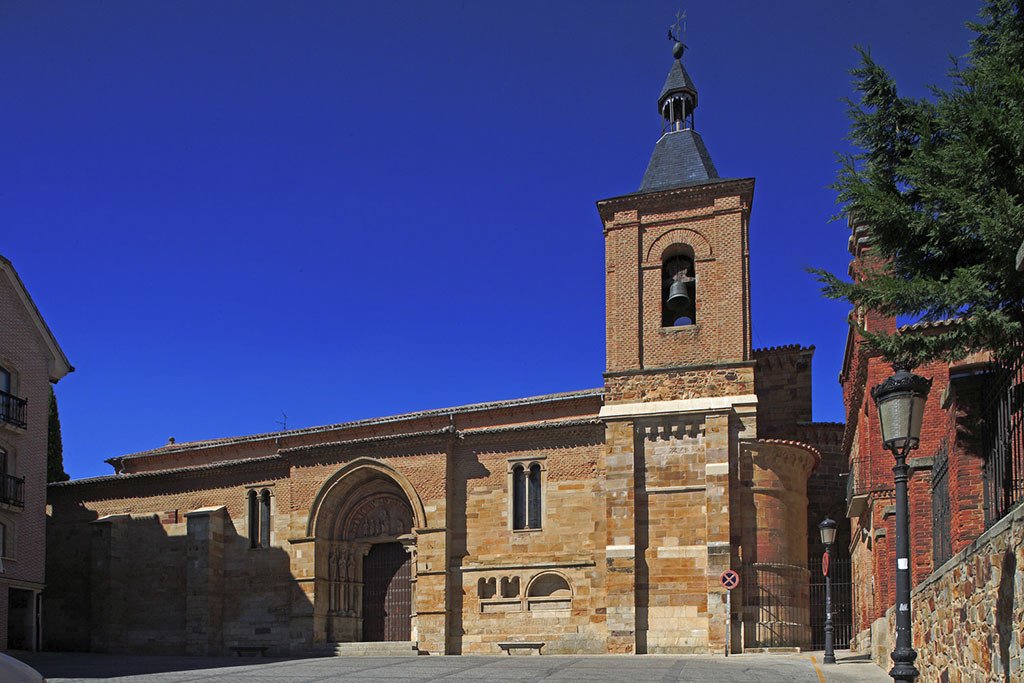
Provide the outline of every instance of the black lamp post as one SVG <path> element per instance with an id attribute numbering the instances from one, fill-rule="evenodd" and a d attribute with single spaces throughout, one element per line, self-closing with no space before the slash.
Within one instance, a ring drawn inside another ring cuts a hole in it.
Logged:
<path id="1" fill-rule="evenodd" d="M 825 546 L 825 554 L 826 558 L 823 562 L 826 584 L 825 650 L 823 660 L 824 664 L 836 664 L 833 634 L 834 630 L 832 614 L 830 574 L 831 570 L 831 549 L 835 539 L 837 523 L 833 520 L 827 517 L 818 525 L 822 542 Z"/>
<path id="2" fill-rule="evenodd" d="M 919 674 L 913 663 L 917 655 L 912 646 L 911 629 L 909 553 L 909 515 L 907 490 L 908 470 L 906 459 L 909 450 L 918 448 L 924 409 L 932 380 L 911 373 L 906 365 L 893 364 L 895 373 L 882 383 L 872 388 L 871 394 L 877 406 L 884 445 L 895 456 L 896 464 L 893 468 L 895 485 L 895 545 L 897 566 L 896 581 L 896 644 L 891 656 L 895 664 L 889 673 L 893 680 L 913 683 Z"/>

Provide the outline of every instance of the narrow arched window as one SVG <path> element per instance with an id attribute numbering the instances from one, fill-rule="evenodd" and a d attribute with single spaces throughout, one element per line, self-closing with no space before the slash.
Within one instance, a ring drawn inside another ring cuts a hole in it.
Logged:
<path id="1" fill-rule="evenodd" d="M 670 327 L 696 324 L 696 285 L 694 261 L 688 253 L 676 253 L 664 259 L 662 270 L 662 327 Z"/>
<path id="2" fill-rule="evenodd" d="M 269 490 L 264 489 L 260 496 L 260 546 L 266 548 L 270 548 L 271 516 L 271 498 Z"/>
<path id="3" fill-rule="evenodd" d="M 522 529 L 526 528 L 527 515 L 526 504 L 527 500 L 526 489 L 526 475 L 525 468 L 521 465 L 517 465 L 513 468 L 512 475 L 513 501 L 513 529 Z"/>
<path id="4" fill-rule="evenodd" d="M 528 528 L 535 529 L 541 529 L 542 496 L 541 489 L 541 468 L 539 464 L 535 463 L 530 466 L 528 481 Z"/>
<path id="5" fill-rule="evenodd" d="M 255 490 L 250 490 L 248 494 L 248 526 L 249 548 L 257 548 L 259 543 L 259 505 L 258 496 Z"/>

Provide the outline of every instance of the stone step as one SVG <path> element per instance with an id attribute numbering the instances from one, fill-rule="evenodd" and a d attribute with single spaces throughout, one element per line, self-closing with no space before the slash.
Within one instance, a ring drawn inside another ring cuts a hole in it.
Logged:
<path id="1" fill-rule="evenodd" d="M 424 654 L 418 650 L 416 642 L 412 641 L 387 641 L 383 642 L 318 643 L 309 645 L 309 653 L 313 656 L 376 656 L 380 657 L 413 656 Z"/>

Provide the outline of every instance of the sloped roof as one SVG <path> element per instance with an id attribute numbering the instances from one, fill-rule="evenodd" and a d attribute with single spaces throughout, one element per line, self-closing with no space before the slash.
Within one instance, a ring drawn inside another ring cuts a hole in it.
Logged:
<path id="1" fill-rule="evenodd" d="M 666 96 L 673 92 L 687 90 L 693 93 L 695 101 L 697 93 L 695 85 L 680 61 L 674 61 L 658 99 L 659 113 L 661 112 L 661 106 Z"/>
<path id="2" fill-rule="evenodd" d="M 656 145 L 640 185 L 640 192 L 650 192 L 706 183 L 720 178 L 709 153 L 700 136 L 691 128 L 664 134 Z"/>
<path id="3" fill-rule="evenodd" d="M 50 382 L 56 382 L 75 369 L 69 362 L 42 316 L 10 261 L 0 254 L 0 271 L 6 274 L 46 347 L 51 358 L 48 367 L 49 378 Z"/>

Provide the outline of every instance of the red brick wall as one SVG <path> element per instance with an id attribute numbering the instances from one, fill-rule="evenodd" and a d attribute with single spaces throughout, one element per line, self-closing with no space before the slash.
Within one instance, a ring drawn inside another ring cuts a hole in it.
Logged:
<path id="1" fill-rule="evenodd" d="M 750 336 L 748 225 L 753 186 L 752 179 L 673 191 L 616 198 L 598 204 L 605 226 L 606 245 L 607 365 L 608 372 L 750 360 Z M 696 325 L 663 328 L 661 324 L 661 265 L 665 250 L 676 244 L 685 244 L 694 251 L 696 276 Z"/>
<path id="2" fill-rule="evenodd" d="M 7 617 L 8 581 L 23 581 L 41 588 L 45 582 L 46 462 L 50 365 L 52 359 L 40 336 L 31 314 L 19 297 L 18 288 L 4 267 L 0 269 L 0 363 L 12 376 L 12 394 L 27 401 L 27 429 L 0 422 L 0 445 L 8 454 L 8 474 L 24 478 L 24 507 L 0 506 L 0 520 L 7 528 L 7 548 L 3 558 L 4 573 L 0 577 L 0 650 L 7 650 Z"/>

